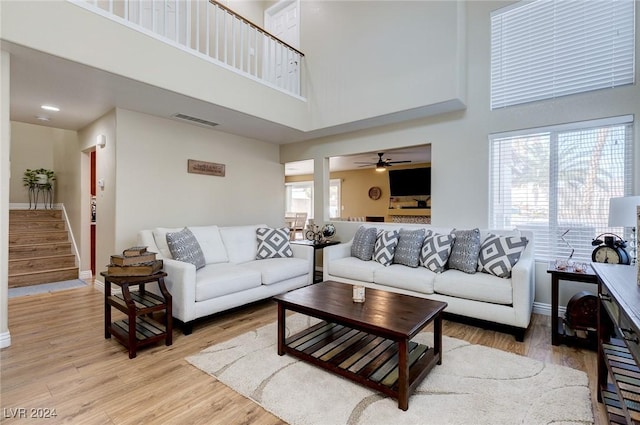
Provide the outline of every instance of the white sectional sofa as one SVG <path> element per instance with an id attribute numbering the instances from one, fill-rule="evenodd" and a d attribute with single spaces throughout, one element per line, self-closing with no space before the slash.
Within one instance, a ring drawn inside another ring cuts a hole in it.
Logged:
<path id="1" fill-rule="evenodd" d="M 527 238 L 528 243 L 512 270 L 509 278 L 498 277 L 484 272 L 466 273 L 459 270 L 445 268 L 442 273 L 435 273 L 422 266 L 413 268 L 400 264 L 383 265 L 376 261 L 364 261 L 351 255 L 353 239 L 345 243 L 324 248 L 323 271 L 324 279 L 406 294 L 447 302 L 446 315 L 455 319 L 463 317 L 475 324 L 484 325 L 488 322 L 513 334 L 518 341 L 522 341 L 531 319 L 535 290 L 533 246 L 533 236 L 531 232 L 500 230 L 480 230 L 480 235 L 481 243 L 490 233 L 501 236 L 521 236 Z M 439 228 L 428 225 L 379 223 L 364 223 L 364 227 L 375 227 L 377 231 L 399 229 L 415 230 L 421 228 L 440 234 L 448 234 L 454 229 L 448 228 Z"/>
<path id="2" fill-rule="evenodd" d="M 256 229 L 269 227 L 263 224 L 255 225 L 220 227 L 214 225 L 208 226 L 187 226 L 200 246 L 206 265 L 197 270 L 194 264 L 173 259 L 166 237 L 166 233 L 179 231 L 185 228 L 158 228 L 139 231 L 137 243 L 142 246 L 147 246 L 149 251 L 156 252 L 159 258 L 163 259 L 166 285 L 172 296 L 173 316 L 182 322 L 185 335 L 191 333 L 193 322 L 197 319 L 311 284 L 313 277 L 313 259 L 314 251 L 312 247 L 290 244 L 293 257 L 257 259 L 257 244 Z M 150 291 L 154 290 L 150 284 Z"/>

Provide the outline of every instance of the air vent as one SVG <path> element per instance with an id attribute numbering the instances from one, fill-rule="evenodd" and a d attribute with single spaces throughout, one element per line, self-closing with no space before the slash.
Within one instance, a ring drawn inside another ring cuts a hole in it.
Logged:
<path id="1" fill-rule="evenodd" d="M 218 123 L 213 122 L 198 118 L 183 114 L 179 113 L 175 113 L 177 114 L 172 115 L 172 118 L 187 121 L 193 124 L 202 126 L 207 127 L 214 127 L 218 125 Z"/>

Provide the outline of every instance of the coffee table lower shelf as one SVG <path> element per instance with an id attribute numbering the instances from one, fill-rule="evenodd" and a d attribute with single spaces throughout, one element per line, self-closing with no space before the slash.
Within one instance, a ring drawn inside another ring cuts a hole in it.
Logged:
<path id="1" fill-rule="evenodd" d="M 290 337 L 285 340 L 284 352 L 390 396 L 398 400 L 400 392 L 399 388 L 398 349 L 399 344 L 395 341 L 374 335 L 339 324 L 323 321 Z M 408 359 L 409 375 L 407 395 L 411 394 L 421 381 L 440 360 L 440 354 L 436 354 L 433 348 L 413 342 L 408 343 L 409 354 Z"/>

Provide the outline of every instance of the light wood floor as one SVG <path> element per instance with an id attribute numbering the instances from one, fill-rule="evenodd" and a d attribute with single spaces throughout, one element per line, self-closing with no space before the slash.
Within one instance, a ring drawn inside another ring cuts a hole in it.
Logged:
<path id="1" fill-rule="evenodd" d="M 64 424 L 279 424 L 283 422 L 263 409 L 187 363 L 184 358 L 214 344 L 275 321 L 277 317 L 275 302 L 268 301 L 220 316 L 195 326 L 193 334 L 185 337 L 179 330 L 174 330 L 174 344 L 168 348 L 162 344 L 142 349 L 135 359 L 130 360 L 125 349 L 114 339 L 104 340 L 103 294 L 91 287 L 9 299 L 9 323 L 12 345 L 1 351 L 1 391 L 2 423 Z M 561 364 L 585 371 L 589 375 L 591 389 L 595 388 L 596 354 L 590 351 L 550 345 L 550 317 L 534 315 L 533 322 L 524 343 L 517 343 L 512 336 L 446 321 L 443 328 L 444 334 L 476 343 L 516 353 L 551 363 Z M 55 409 L 56 417 L 52 419 L 11 419 L 18 408 L 24 408 L 29 416 L 31 409 Z M 605 412 L 593 397 L 595 424 L 606 424 Z M 114 311 L 114 318 L 119 320 L 119 312 Z"/>

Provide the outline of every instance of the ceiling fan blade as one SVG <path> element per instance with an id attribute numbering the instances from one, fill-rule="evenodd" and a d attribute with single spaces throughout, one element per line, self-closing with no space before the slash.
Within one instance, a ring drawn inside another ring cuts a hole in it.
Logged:
<path id="1" fill-rule="evenodd" d="M 409 163 L 413 161 L 409 160 L 402 160 L 400 161 L 388 161 L 385 163 L 390 164 L 394 164 L 405 163 Z"/>

